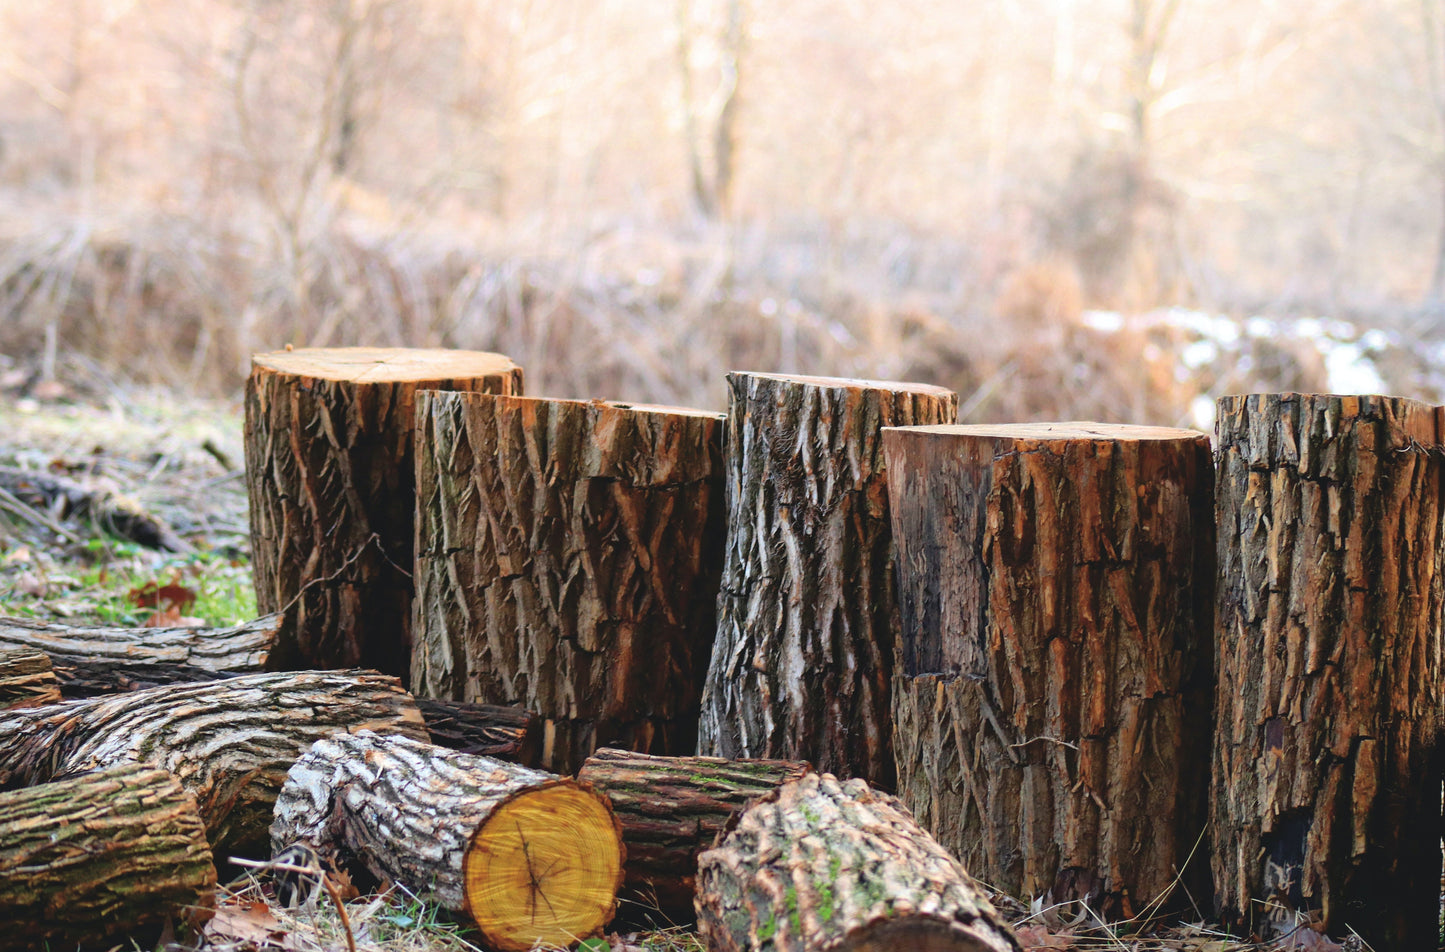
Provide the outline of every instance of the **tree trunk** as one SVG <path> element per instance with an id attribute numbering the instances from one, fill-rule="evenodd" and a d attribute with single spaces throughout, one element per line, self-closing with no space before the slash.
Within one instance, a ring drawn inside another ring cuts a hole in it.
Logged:
<path id="1" fill-rule="evenodd" d="M 472 756 L 398 737 L 364 733 L 335 735 L 317 742 L 291 769 L 277 802 L 270 840 L 276 853 L 299 841 L 326 857 L 355 857 L 374 874 L 397 882 L 423 898 L 470 917 L 482 932 L 486 948 L 520 952 L 540 943 L 565 946 L 599 934 L 613 916 L 622 875 L 621 835 L 606 799 L 586 785 L 489 758 Z"/>
<path id="2" fill-rule="evenodd" d="M 728 760 L 700 757 L 662 757 L 604 748 L 589 757 L 577 777 L 607 795 L 619 820 L 626 849 L 625 895 L 643 912 L 634 919 L 656 918 L 660 926 L 692 920 L 698 856 L 712 845 L 729 820 L 750 801 L 808 773 L 810 765 L 797 761 L 759 760 Z"/>
<path id="3" fill-rule="evenodd" d="M 158 932 L 167 920 L 195 928 L 212 916 L 217 876 L 195 800 L 164 770 L 129 764 L 19 791 L 0 793 L 0 910 L 4 910 L 4 928 L 0 930 L 0 950 L 113 946 L 129 937 Z M 155 934 L 149 934 L 145 946 L 154 945 Z"/>
<path id="4" fill-rule="evenodd" d="M 12 789 L 117 764 L 136 762 L 168 769 L 197 800 L 214 851 L 222 857 L 263 849 L 275 797 L 291 764 L 318 739 L 336 731 L 372 729 L 427 739 L 416 705 L 394 678 L 367 672 L 248 674 L 216 682 L 167 686 L 110 697 L 73 701 L 37 709 L 17 709 L 0 715 L 0 787 Z"/>
<path id="5" fill-rule="evenodd" d="M 1293 922 L 1295 912 L 1316 914 L 1334 936 L 1352 928 L 1376 948 L 1433 949 L 1437 938 L 1441 819 L 1439 739 L 1442 663 L 1442 450 L 1436 408 L 1405 399 L 1289 394 L 1224 398 L 1219 403 L 1219 548 L 1217 716 L 1211 796 L 1216 901 L 1227 922 L 1268 927 L 1268 920 Z"/>
<path id="6" fill-rule="evenodd" d="M 53 670 L 49 657 L 42 652 L 28 648 L 0 648 L 0 709 L 41 706 L 62 701 L 60 683 Z"/>
<path id="7" fill-rule="evenodd" d="M 957 410 L 957 395 L 937 387 L 825 378 L 733 373 L 728 376 L 731 394 L 727 434 L 727 537 L 717 634 L 703 696 L 700 753 L 722 756 L 803 759 L 837 775 L 858 776 L 890 788 L 895 779 L 891 741 L 890 684 L 898 628 L 882 427 L 952 422 Z"/>
<path id="8" fill-rule="evenodd" d="M 857 779 L 841 783 L 830 775 L 811 775 L 782 787 L 747 808 L 726 840 L 700 857 L 696 906 L 701 936 L 711 952 L 836 950 L 840 952 L 883 952 L 895 949 L 943 952 L 1018 952 L 1018 942 L 959 864 L 919 827 L 900 802 Z"/>
<path id="9" fill-rule="evenodd" d="M 543 766 L 570 774 L 598 746 L 609 745 L 662 753 L 694 751 L 698 702 L 714 619 L 721 541 L 721 415 L 691 410 L 458 393 L 431 393 L 419 401 L 416 645 L 412 684 L 417 695 L 523 706 L 544 718 Z"/>
<path id="10" fill-rule="evenodd" d="M 1157 898 L 1162 905 L 1188 902 L 1187 890 L 1174 889 L 1177 873 L 1196 896 L 1208 886 L 1202 856 L 1185 869 L 1207 826 L 1207 769 L 1211 724 L 1212 464 L 1208 437 L 1193 431 L 1092 423 L 890 429 L 885 436 L 900 574 L 904 664 L 893 689 L 900 796 L 918 818 L 977 878 L 1016 896 L 1053 903 L 1082 899 L 1103 915 L 1126 919 Z"/>
<path id="11" fill-rule="evenodd" d="M 510 393 L 522 390 L 522 371 L 502 355 L 465 351 L 347 348 L 295 350 L 256 355 L 246 389 L 245 439 L 255 586 L 261 611 L 283 613 L 285 619 L 276 659 L 278 668 L 333 668 L 360 665 L 407 679 L 411 614 L 415 496 L 413 451 L 414 405 L 419 390 L 470 390 Z"/>
<path id="12" fill-rule="evenodd" d="M 468 754 L 491 757 L 530 767 L 536 767 L 540 761 L 542 742 L 542 724 L 537 716 L 519 707 L 461 703 L 418 698 L 416 702 L 434 744 Z"/>

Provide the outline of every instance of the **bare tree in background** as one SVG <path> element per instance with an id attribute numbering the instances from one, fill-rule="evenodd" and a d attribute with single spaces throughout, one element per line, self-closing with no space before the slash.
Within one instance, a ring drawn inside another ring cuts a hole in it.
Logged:
<path id="1" fill-rule="evenodd" d="M 1427 296 L 1429 301 L 1437 303 L 1445 299 L 1445 3 L 1440 0 L 1418 0 L 1421 23 L 1420 39 L 1424 50 L 1429 95 L 1437 127 L 1434 146 L 1435 155 L 1432 164 L 1435 168 L 1440 191 L 1441 217 L 1436 243 L 1434 263 Z"/>
<path id="2" fill-rule="evenodd" d="M 686 143 L 692 197 L 698 209 L 711 218 L 728 214 L 732 205 L 737 153 L 740 74 L 745 45 L 746 19 L 743 0 L 724 0 L 724 22 L 720 30 L 708 34 L 697 21 L 694 0 L 677 0 L 677 52 L 680 78 L 684 136 Z M 716 80 L 706 102 L 699 104 L 695 78 L 695 54 L 706 42 L 716 59 Z M 712 174 L 704 173 L 704 146 L 709 137 L 711 141 Z"/>

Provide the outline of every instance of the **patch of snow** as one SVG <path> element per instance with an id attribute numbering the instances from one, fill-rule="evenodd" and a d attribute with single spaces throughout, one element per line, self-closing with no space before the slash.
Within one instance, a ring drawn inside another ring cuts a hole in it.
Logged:
<path id="1" fill-rule="evenodd" d="M 1323 353 L 1331 392 L 1342 394 L 1383 394 L 1388 390 L 1373 363 L 1364 353 L 1360 344 L 1343 344 L 1324 348 Z"/>
<path id="2" fill-rule="evenodd" d="M 1191 401 L 1189 410 L 1191 419 L 1196 429 L 1209 433 L 1213 432 L 1215 426 L 1216 412 L 1216 402 L 1207 395 L 1198 395 Z"/>
<path id="3" fill-rule="evenodd" d="M 1105 333 L 1116 333 L 1124 328 L 1124 317 L 1119 313 L 1114 311 L 1086 310 L 1080 314 L 1080 321 L 1086 326 Z"/>
<path id="4" fill-rule="evenodd" d="M 1275 321 L 1258 316 L 1249 318 L 1246 322 L 1246 333 L 1252 338 L 1269 338 L 1277 335 L 1280 330 L 1279 326 Z"/>
<path id="5" fill-rule="evenodd" d="M 1196 370 L 1218 359 L 1220 352 L 1219 346 L 1213 340 L 1205 339 L 1190 344 L 1184 347 L 1180 354 L 1180 359 L 1183 365 L 1192 370 Z"/>

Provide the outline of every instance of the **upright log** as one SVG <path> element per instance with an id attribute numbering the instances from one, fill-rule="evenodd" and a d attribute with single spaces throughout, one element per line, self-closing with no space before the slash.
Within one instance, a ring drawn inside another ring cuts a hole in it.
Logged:
<path id="1" fill-rule="evenodd" d="M 727 537 L 717 632 L 703 696 L 699 752 L 717 756 L 808 760 L 826 772 L 862 777 L 891 788 L 894 778 L 889 697 L 898 625 L 882 427 L 950 423 L 957 414 L 957 395 L 936 386 L 734 372 L 727 376 L 731 395 L 727 434 Z"/>
<path id="2" fill-rule="evenodd" d="M 1125 918 L 1168 891 L 1205 832 L 1211 716 L 1212 464 L 1208 437 L 1195 431 L 1076 423 L 898 429 L 885 431 L 904 629 L 903 668 L 893 687 L 900 796 L 918 818 L 976 877 L 1016 896 L 1060 902 L 1086 898 L 1096 911 Z M 1183 881 L 1196 897 L 1208 884 L 1202 848 Z M 1189 891 L 1174 890 L 1173 901 L 1187 902 Z"/>
<path id="3" fill-rule="evenodd" d="M 49 657 L 40 651 L 28 648 L 0 648 L 0 710 L 19 707 L 33 707 L 59 702 L 62 698 L 60 683 L 55 674 Z"/>
<path id="4" fill-rule="evenodd" d="M 597 746 L 611 745 L 661 753 L 690 753 L 695 749 L 698 701 L 712 633 L 721 544 L 721 415 L 693 410 L 467 393 L 426 393 L 418 405 L 418 524 L 413 688 L 417 695 L 523 706 L 544 718 L 542 766 L 571 774 Z"/>
<path id="5" fill-rule="evenodd" d="M 361 665 L 406 679 L 409 659 L 415 498 L 413 448 L 414 406 L 418 390 L 460 390 L 511 393 L 522 391 L 522 371 L 502 355 L 465 351 L 347 348 L 294 350 L 255 355 L 246 388 L 245 440 L 255 588 L 262 612 L 282 612 L 286 619 L 276 657 L 277 668 L 335 668 Z"/>
<path id="6" fill-rule="evenodd" d="M 1442 445 L 1436 408 L 1406 399 L 1297 394 L 1267 394 L 1223 398 L 1217 414 L 1219 544 L 1217 714 L 1211 794 L 1216 900 L 1225 920 L 1255 927 L 1294 921 L 1295 913 L 1314 914 L 1334 936 L 1353 928 L 1376 949 L 1434 949 L 1438 929 L 1441 819 L 1440 730 L 1445 553 L 1442 549 Z"/>

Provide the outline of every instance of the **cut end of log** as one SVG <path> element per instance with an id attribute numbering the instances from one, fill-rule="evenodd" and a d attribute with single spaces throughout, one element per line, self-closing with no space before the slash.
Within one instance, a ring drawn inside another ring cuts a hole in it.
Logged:
<path id="1" fill-rule="evenodd" d="M 781 381 L 829 389 L 852 390 L 876 390 L 924 394 L 956 399 L 956 394 L 947 388 L 931 384 L 838 377 L 733 371 L 729 376 L 740 375 L 747 377 Z"/>
<path id="2" fill-rule="evenodd" d="M 460 350 L 356 347 L 352 348 L 307 348 L 256 354 L 253 358 L 253 367 L 280 373 L 335 381 L 372 383 L 411 382 L 482 377 L 511 373 L 517 367 L 508 357 L 496 353 Z"/>
<path id="3" fill-rule="evenodd" d="M 1188 429 L 1165 427 L 1101 423 L 1086 421 L 1063 422 L 963 425 L 948 424 L 899 428 L 885 428 L 885 432 L 907 435 L 938 435 L 1020 440 L 1101 440 L 1121 442 L 1142 442 L 1188 440 L 1205 436 L 1201 432 Z"/>

